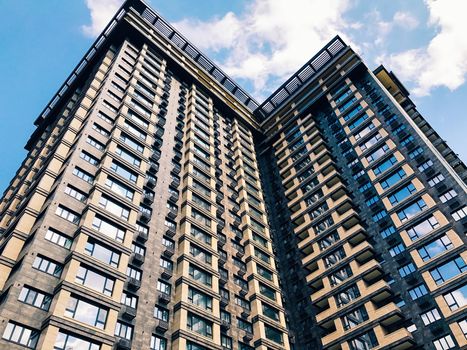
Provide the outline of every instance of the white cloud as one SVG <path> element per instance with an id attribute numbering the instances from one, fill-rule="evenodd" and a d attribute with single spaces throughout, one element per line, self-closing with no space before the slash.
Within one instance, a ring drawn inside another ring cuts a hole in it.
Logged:
<path id="1" fill-rule="evenodd" d="M 393 18 L 393 22 L 394 24 L 407 29 L 414 29 L 419 26 L 419 22 L 411 13 L 399 11 L 394 14 Z"/>
<path id="2" fill-rule="evenodd" d="M 467 31 L 467 22 L 464 17 L 467 12 L 467 3 L 463 0 L 424 0 L 430 14 L 428 25 L 437 29 L 436 33 L 427 46 L 414 49 L 399 53 L 384 56 L 379 58 L 399 75 L 402 80 L 413 82 L 415 86 L 413 93 L 419 96 L 429 95 L 433 88 L 444 86 L 453 91 L 465 82 L 467 71 L 467 40 L 465 35 Z"/>
<path id="3" fill-rule="evenodd" d="M 273 79 L 284 79 L 302 65 L 327 42 L 337 34 L 342 34 L 346 28 L 357 28 L 362 24 L 356 23 L 348 23 L 343 16 L 350 6 L 350 0 L 293 0 L 255 0 L 246 6 L 241 14 L 228 13 L 221 18 L 217 18 L 207 21 L 191 20 L 187 19 L 173 24 L 201 49 L 216 52 L 224 49 L 228 54 L 221 64 L 227 73 L 236 78 L 252 80 L 255 95 L 264 95 L 265 91 L 275 87 L 270 84 Z"/>
<path id="4" fill-rule="evenodd" d="M 98 36 L 108 23 L 113 16 L 117 11 L 123 2 L 123 0 L 85 0 L 87 6 L 90 11 L 91 21 L 91 25 L 83 25 L 82 28 L 84 34 L 90 37 L 94 37 Z"/>

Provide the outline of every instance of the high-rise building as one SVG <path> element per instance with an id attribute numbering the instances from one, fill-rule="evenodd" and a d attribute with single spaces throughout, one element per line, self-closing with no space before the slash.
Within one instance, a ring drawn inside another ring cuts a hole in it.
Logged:
<path id="1" fill-rule="evenodd" d="M 35 122 L 37 128 L 26 145 L 28 154 L 4 194 L 0 208 L 0 349 L 91 350 L 127 349 L 176 350 L 270 350 L 457 349 L 467 346 L 466 167 L 417 111 L 406 90 L 393 73 L 381 66 L 372 73 L 351 48 L 337 36 L 260 105 L 174 28 L 140 0 L 129 0 L 124 4 Z"/>

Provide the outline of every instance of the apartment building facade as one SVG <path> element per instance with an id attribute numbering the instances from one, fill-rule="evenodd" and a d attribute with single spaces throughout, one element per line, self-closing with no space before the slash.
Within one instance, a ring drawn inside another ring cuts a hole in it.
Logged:
<path id="1" fill-rule="evenodd" d="M 466 167 L 425 121 L 394 74 L 381 67 L 374 72 L 337 36 L 260 105 L 160 16 L 140 0 L 126 1 L 34 124 L 38 126 L 25 147 L 29 153 L 4 194 L 0 208 L 0 349 L 69 349 L 234 350 L 343 349 L 458 349 L 466 345 L 466 215 Z"/>

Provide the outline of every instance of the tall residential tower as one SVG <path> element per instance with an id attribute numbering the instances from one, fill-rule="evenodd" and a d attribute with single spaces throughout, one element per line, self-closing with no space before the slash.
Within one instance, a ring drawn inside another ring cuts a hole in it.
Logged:
<path id="1" fill-rule="evenodd" d="M 172 350 L 274 350 L 459 349 L 467 345 L 467 250 L 467 168 L 417 111 L 407 91 L 394 74 L 381 66 L 372 73 L 353 50 L 337 36 L 260 105 L 166 21 L 140 0 L 127 0 L 36 121 L 36 129 L 25 147 L 29 153 L 5 192 L 0 207 L 0 349 L 91 350 L 129 349 Z"/>

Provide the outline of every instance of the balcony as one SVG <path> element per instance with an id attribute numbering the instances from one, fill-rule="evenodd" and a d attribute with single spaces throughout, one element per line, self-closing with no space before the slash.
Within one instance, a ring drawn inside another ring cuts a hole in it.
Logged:
<path id="1" fill-rule="evenodd" d="M 145 259 L 144 255 L 137 253 L 132 253 L 131 258 L 131 263 L 135 265 L 141 265 L 143 264 Z"/>
<path id="2" fill-rule="evenodd" d="M 172 257 L 174 255 L 175 249 L 173 246 L 165 246 L 164 248 L 163 255 L 166 257 Z"/>
<path id="3" fill-rule="evenodd" d="M 170 301 L 170 295 L 166 293 L 162 293 L 162 291 L 158 296 L 158 298 L 159 302 L 160 302 L 164 304 L 168 304 Z"/>
<path id="4" fill-rule="evenodd" d="M 168 280 L 173 276 L 173 271 L 168 269 L 164 268 L 161 275 L 162 278 Z"/>
<path id="5" fill-rule="evenodd" d="M 116 349 L 121 350 L 131 350 L 131 341 L 127 339 L 123 338 L 118 338 L 116 342 Z"/>
<path id="6" fill-rule="evenodd" d="M 159 169 L 159 164 L 154 162 L 150 162 L 149 164 L 148 171 L 153 174 L 157 173 L 157 172 Z"/>
<path id="7" fill-rule="evenodd" d="M 225 331 L 229 329 L 230 328 L 230 324 L 229 322 L 225 320 L 221 320 L 221 329 L 223 329 Z"/>
<path id="8" fill-rule="evenodd" d="M 168 330 L 169 326 L 168 322 L 161 320 L 157 320 L 157 322 L 155 328 L 155 332 L 158 333 L 164 333 Z"/>
<path id="9" fill-rule="evenodd" d="M 246 342 L 250 342 L 253 338 L 253 334 L 247 331 L 246 332 L 246 333 L 243 338 L 244 341 Z"/>
<path id="10" fill-rule="evenodd" d="M 152 177 L 147 177 L 146 182 L 146 186 L 151 187 L 149 188 L 154 188 L 156 184 L 156 178 Z"/>
<path id="11" fill-rule="evenodd" d="M 159 160 L 160 160 L 161 156 L 161 152 L 159 151 L 155 151 L 150 157 L 150 159 L 156 162 Z"/>
<path id="12" fill-rule="evenodd" d="M 129 277 L 127 280 L 127 282 L 128 288 L 134 291 L 138 291 L 141 286 L 141 281 L 136 279 L 136 278 Z"/>
<path id="13" fill-rule="evenodd" d="M 172 178 L 172 181 L 170 185 L 174 187 L 178 187 L 180 184 L 180 180 L 177 176 L 177 178 Z"/>
<path id="14" fill-rule="evenodd" d="M 121 311 L 123 319 L 124 318 L 128 320 L 131 320 L 135 318 L 136 316 L 136 309 L 132 307 L 127 305 L 123 305 Z"/>
<path id="15" fill-rule="evenodd" d="M 225 307 L 226 306 L 229 304 L 229 299 L 222 295 L 221 296 L 220 302 L 221 306 Z"/>
<path id="16" fill-rule="evenodd" d="M 136 231 L 137 239 L 142 242 L 146 242 L 148 238 L 148 233 L 143 231 Z"/>
<path id="17" fill-rule="evenodd" d="M 179 195 L 177 193 L 173 192 L 174 193 L 170 193 L 170 195 L 168 199 L 170 201 L 173 203 L 177 203 L 178 199 L 179 199 Z"/>
<path id="18" fill-rule="evenodd" d="M 247 309 L 243 309 L 241 313 L 241 316 L 246 319 L 251 315 L 251 311 Z"/>
<path id="19" fill-rule="evenodd" d="M 170 237 L 174 237 L 176 233 L 176 232 L 174 228 L 167 228 L 166 232 L 165 233 L 166 235 Z"/>
<path id="20" fill-rule="evenodd" d="M 139 212 L 139 214 L 138 219 L 143 222 L 146 223 L 150 222 L 151 216 L 148 212 Z"/>
<path id="21" fill-rule="evenodd" d="M 169 212 L 167 213 L 167 217 L 171 219 L 175 219 L 177 216 L 177 210 L 169 209 Z"/>

